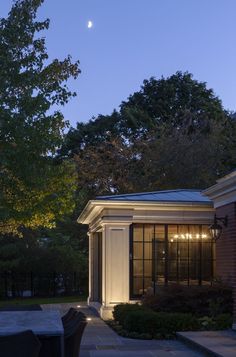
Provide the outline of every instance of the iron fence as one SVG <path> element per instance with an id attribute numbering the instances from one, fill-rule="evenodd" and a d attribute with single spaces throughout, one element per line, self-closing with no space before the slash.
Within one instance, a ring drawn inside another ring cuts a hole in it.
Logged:
<path id="1" fill-rule="evenodd" d="M 0 272 L 0 298 L 32 297 L 53 297 L 60 296 L 77 295 L 81 295 L 85 293 L 86 287 L 86 282 L 84 278 L 80 279 L 78 272 L 52 272 L 47 274 L 43 273 L 42 274 L 31 272 L 26 273 L 9 271 L 8 272 L 4 272 Z"/>

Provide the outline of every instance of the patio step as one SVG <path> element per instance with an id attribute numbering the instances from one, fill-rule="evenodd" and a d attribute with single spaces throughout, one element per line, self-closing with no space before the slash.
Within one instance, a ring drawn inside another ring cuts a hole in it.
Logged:
<path id="1" fill-rule="evenodd" d="M 236 331 L 228 330 L 222 331 L 209 331 L 187 332 L 178 332 L 177 335 L 178 339 L 187 344 L 192 346 L 196 348 L 204 353 L 209 356 L 220 357 L 236 357 Z"/>

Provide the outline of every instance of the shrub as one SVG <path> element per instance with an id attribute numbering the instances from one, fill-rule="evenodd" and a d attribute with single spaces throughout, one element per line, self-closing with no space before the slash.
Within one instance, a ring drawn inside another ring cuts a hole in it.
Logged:
<path id="1" fill-rule="evenodd" d="M 130 311 L 125 317 L 123 326 L 127 331 L 131 332 L 136 332 L 140 334 L 149 334 L 153 337 L 159 335 L 163 337 L 173 335 L 178 331 L 195 330 L 199 329 L 199 323 L 196 317 L 190 314 L 174 313 L 156 313 L 152 311 L 144 310 L 137 310 L 135 311 Z"/>
<path id="2" fill-rule="evenodd" d="M 119 324 L 123 326 L 124 325 L 124 321 L 127 315 L 132 312 L 137 311 L 146 311 L 147 309 L 147 308 L 139 304 L 131 304 L 127 303 L 125 304 L 120 304 L 115 306 L 113 312 L 113 316 L 116 321 L 120 323 Z"/>
<path id="3" fill-rule="evenodd" d="M 222 330 L 231 328 L 233 320 L 232 317 L 232 315 L 228 314 L 221 314 L 214 317 L 205 316 L 198 319 L 199 323 L 200 323 L 201 329 L 206 330 Z"/>
<path id="4" fill-rule="evenodd" d="M 215 329 L 220 330 L 228 329 L 232 327 L 233 319 L 231 314 L 222 314 L 218 315 L 214 318 L 215 322 Z"/>
<path id="5" fill-rule="evenodd" d="M 232 327 L 232 315 L 228 314 L 221 314 L 213 316 L 196 317 L 198 316 L 188 313 L 182 313 L 156 312 L 141 305 L 137 304 L 130 304 L 122 304 L 115 306 L 113 314 L 115 320 L 110 320 L 109 325 L 117 332 L 124 337 L 145 339 L 158 338 L 156 339 L 165 338 L 173 338 L 177 331 L 215 330 L 226 329 Z"/>
<path id="6" fill-rule="evenodd" d="M 156 312 L 172 312 L 191 313 L 200 316 L 215 316 L 219 314 L 232 313 L 233 306 L 232 293 L 232 289 L 228 287 L 220 285 L 214 286 L 201 286 L 189 287 L 178 285 L 166 286 L 168 287 L 159 288 L 155 296 L 145 296 L 142 302 L 144 306 L 151 309 Z"/>

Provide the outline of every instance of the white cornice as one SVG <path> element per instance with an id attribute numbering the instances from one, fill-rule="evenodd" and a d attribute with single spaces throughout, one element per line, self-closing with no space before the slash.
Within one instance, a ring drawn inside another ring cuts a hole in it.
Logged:
<path id="1" fill-rule="evenodd" d="M 110 201 L 100 200 L 90 200 L 80 215 L 77 221 L 82 224 L 89 224 L 98 217 L 104 208 L 115 209 L 129 209 L 137 211 L 138 210 L 161 210 L 163 211 L 184 210 L 186 211 L 190 209 L 194 211 L 205 210 L 209 210 L 214 207 L 211 202 L 155 202 L 133 201 L 116 201 L 108 200 Z"/>
<path id="2" fill-rule="evenodd" d="M 218 207 L 234 202 L 236 202 L 236 171 L 233 171 L 233 172 L 229 174 L 218 180 L 216 184 L 203 191 L 202 193 L 211 199 L 214 203 L 214 207 Z"/>

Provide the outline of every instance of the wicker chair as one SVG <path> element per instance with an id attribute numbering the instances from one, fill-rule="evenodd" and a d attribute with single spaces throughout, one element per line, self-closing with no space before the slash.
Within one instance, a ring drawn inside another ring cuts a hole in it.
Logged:
<path id="1" fill-rule="evenodd" d="M 0 357 L 38 357 L 40 352 L 41 344 L 38 339 L 31 330 L 27 330 L 25 331 L 17 334 L 5 336 L 0 336 Z"/>
<path id="2" fill-rule="evenodd" d="M 78 357 L 79 355 L 80 346 L 83 333 L 87 323 L 85 319 L 81 319 L 81 313 L 79 316 L 75 317 L 71 323 L 65 327 L 64 335 L 65 339 L 65 357 Z"/>
<path id="3" fill-rule="evenodd" d="M 72 310 L 74 311 L 69 311 L 72 309 L 70 309 L 67 314 L 62 317 L 62 321 L 64 329 L 68 328 L 66 327 L 72 325 L 77 322 L 79 321 L 86 320 L 86 318 L 85 314 L 79 311 L 79 312 L 74 309 Z M 68 313 L 68 317 L 67 315 Z"/>
<path id="4" fill-rule="evenodd" d="M 63 315 L 61 319 L 62 319 L 62 321 L 63 325 L 69 321 L 77 314 L 77 310 L 75 308 L 71 308 L 65 313 L 67 314 Z"/>
<path id="5" fill-rule="evenodd" d="M 64 340 L 65 348 L 65 357 L 74 357 L 74 356 L 78 357 L 79 353 L 80 344 L 83 332 L 84 329 L 87 323 L 86 320 L 86 316 L 81 312 L 79 312 L 74 309 L 69 319 L 64 319 L 63 327 L 64 325 L 64 334 L 65 342 Z M 58 339 L 54 337 L 50 336 L 38 336 L 42 346 L 39 357 L 58 357 L 60 353 L 60 344 Z M 66 315 L 70 312 L 68 311 Z"/>

